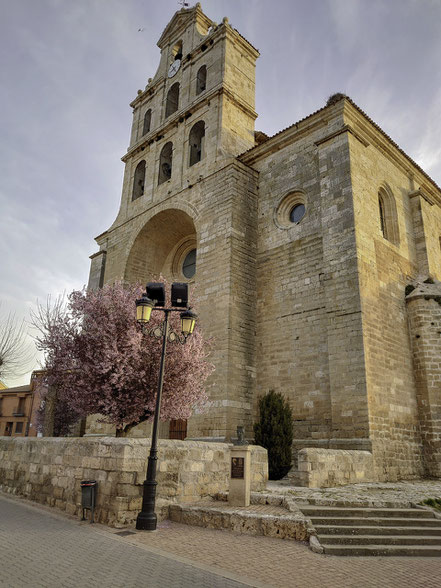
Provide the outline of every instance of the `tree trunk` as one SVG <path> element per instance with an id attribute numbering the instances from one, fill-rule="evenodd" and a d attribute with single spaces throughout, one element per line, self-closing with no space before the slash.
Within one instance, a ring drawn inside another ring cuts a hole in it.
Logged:
<path id="1" fill-rule="evenodd" d="M 54 437 L 55 412 L 57 400 L 57 392 L 55 386 L 49 386 L 45 399 L 44 417 L 43 430 L 43 437 Z"/>

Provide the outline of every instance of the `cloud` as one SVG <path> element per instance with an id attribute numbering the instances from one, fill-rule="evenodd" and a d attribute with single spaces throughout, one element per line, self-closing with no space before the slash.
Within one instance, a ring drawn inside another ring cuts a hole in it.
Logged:
<path id="1" fill-rule="evenodd" d="M 168 21 L 179 8 L 175 0 L 92 0 L 22 0 L 10 3 L 0 23 L 0 66 L 4 74 L 0 92 L 2 110 L 0 156 L 0 257 L 2 261 L 0 299 L 20 312 L 35 304 L 35 298 L 83 287 L 88 277 L 90 254 L 97 250 L 93 237 L 109 227 L 118 212 L 124 167 L 120 160 L 128 145 L 131 122 L 130 102 L 157 70 L 160 54 L 156 43 Z M 439 33 L 441 5 L 438 1 L 388 0 L 279 0 L 270 4 L 265 0 L 205 0 L 202 7 L 208 16 L 219 23 L 227 15 L 231 24 L 261 52 L 256 71 L 257 128 L 273 134 L 323 106 L 329 94 L 341 90 L 347 92 L 396 142 L 441 184 L 440 120 L 441 40 Z"/>

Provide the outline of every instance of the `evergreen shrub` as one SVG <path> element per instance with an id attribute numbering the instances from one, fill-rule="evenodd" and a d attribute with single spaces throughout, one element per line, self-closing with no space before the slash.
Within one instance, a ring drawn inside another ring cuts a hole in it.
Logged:
<path id="1" fill-rule="evenodd" d="M 288 403 L 281 393 L 276 393 L 273 389 L 259 399 L 259 412 L 260 414 L 258 422 L 254 425 L 255 443 L 267 449 L 268 451 L 269 475 L 269 479 L 274 480 L 278 480 L 282 478 L 287 474 L 291 467 L 292 459 L 292 447 L 293 435 L 292 412 Z"/>

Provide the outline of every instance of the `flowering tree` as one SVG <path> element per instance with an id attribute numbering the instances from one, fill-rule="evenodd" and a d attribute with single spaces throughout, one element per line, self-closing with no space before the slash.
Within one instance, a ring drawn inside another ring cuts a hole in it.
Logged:
<path id="1" fill-rule="evenodd" d="M 40 308 L 36 322 L 41 333 L 37 340 L 37 347 L 45 353 L 48 385 L 56 388 L 58 399 L 72 416 L 77 418 L 96 413 L 102 415 L 103 422 L 115 424 L 119 435 L 124 435 L 133 427 L 153 416 L 155 405 L 162 341 L 144 334 L 135 319 L 135 300 L 142 295 L 142 286 L 117 283 L 92 291 L 74 291 L 69 295 L 67 306 L 55 305 L 55 310 Z M 185 345 L 170 344 L 167 349 L 161 409 L 162 420 L 188 418 L 194 409 L 203 405 L 206 400 L 204 385 L 207 377 L 215 368 L 207 361 L 208 345 L 197 328 Z M 171 329 L 180 332 L 179 313 L 171 313 L 169 323 Z M 149 329 L 159 325 L 163 319 L 163 313 L 153 311 Z"/>

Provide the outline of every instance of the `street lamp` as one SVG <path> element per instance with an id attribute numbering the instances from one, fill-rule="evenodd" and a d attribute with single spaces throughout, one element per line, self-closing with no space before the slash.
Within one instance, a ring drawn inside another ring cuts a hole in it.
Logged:
<path id="1" fill-rule="evenodd" d="M 162 339 L 162 348 L 159 377 L 153 426 L 151 447 L 148 462 L 146 479 L 143 485 L 142 511 L 137 515 L 136 530 L 156 530 L 157 518 L 155 511 L 156 489 L 157 445 L 158 431 L 167 341 L 185 344 L 189 336 L 193 333 L 197 316 L 188 306 L 188 283 L 173 283 L 171 289 L 172 308 L 165 308 L 165 288 L 163 283 L 147 283 L 145 292 L 140 299 L 136 300 L 136 319 L 144 328 L 149 321 L 153 310 L 163 312 L 165 316 L 162 325 L 146 332 L 151 335 Z M 171 312 L 180 312 L 182 336 L 169 329 L 169 316 Z"/>

